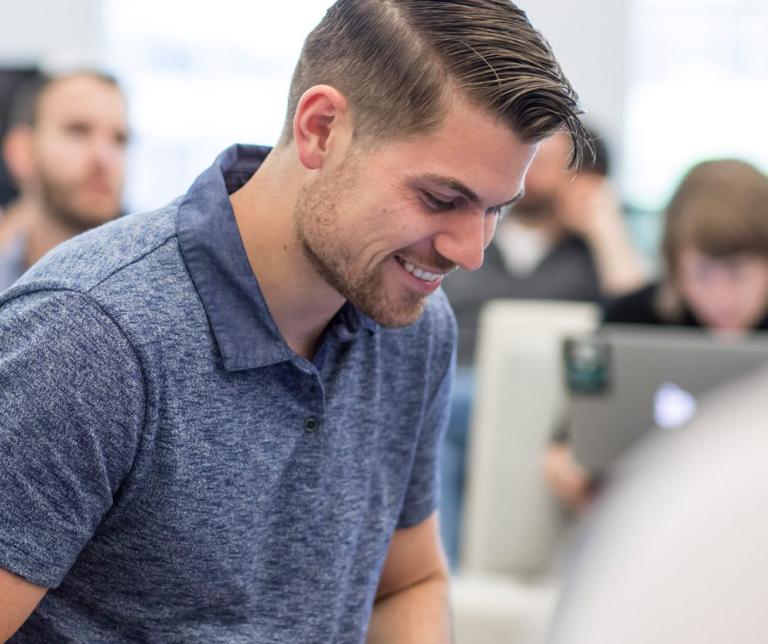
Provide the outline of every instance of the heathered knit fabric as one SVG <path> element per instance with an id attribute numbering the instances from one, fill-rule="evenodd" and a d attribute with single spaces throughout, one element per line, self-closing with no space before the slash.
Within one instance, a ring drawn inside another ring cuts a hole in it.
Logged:
<path id="1" fill-rule="evenodd" d="M 435 510 L 435 446 L 445 423 L 456 325 L 441 292 L 431 297 L 421 321 L 405 329 L 383 329 L 347 304 L 329 326 L 315 363 L 293 354 L 277 331 L 247 261 L 227 195 L 245 182 L 266 154 L 266 149 L 238 146 L 224 152 L 185 197 L 156 212 L 129 216 L 72 240 L 51 253 L 0 298 L 0 566 L 51 589 L 12 642 L 173 642 L 322 643 L 363 641 L 387 547 L 394 529 L 419 524 Z"/>

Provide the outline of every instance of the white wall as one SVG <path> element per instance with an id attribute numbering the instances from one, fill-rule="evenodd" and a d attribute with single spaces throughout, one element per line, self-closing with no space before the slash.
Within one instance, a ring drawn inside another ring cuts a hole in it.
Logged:
<path id="1" fill-rule="evenodd" d="M 53 69 L 76 65 L 98 64 L 101 59 L 103 31 L 101 16 L 101 0 L 0 0 L 0 65 L 7 66 L 41 64 L 47 68 Z"/>

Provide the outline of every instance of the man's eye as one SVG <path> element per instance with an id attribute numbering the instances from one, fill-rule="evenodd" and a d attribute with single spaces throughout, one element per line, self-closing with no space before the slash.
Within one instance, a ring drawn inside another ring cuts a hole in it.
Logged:
<path id="1" fill-rule="evenodd" d="M 444 211 L 452 209 L 455 205 L 453 201 L 446 201 L 439 199 L 429 192 L 422 191 L 422 197 L 427 206 L 432 209 L 438 211 Z"/>
<path id="2" fill-rule="evenodd" d="M 87 136 L 90 132 L 90 128 L 88 125 L 81 123 L 71 123 L 66 128 L 67 132 L 73 135 L 78 137 Z"/>
<path id="3" fill-rule="evenodd" d="M 498 218 L 503 218 L 505 211 L 501 208 L 503 207 L 494 207 L 494 208 L 487 209 L 486 214 L 490 216 L 494 216 Z"/>

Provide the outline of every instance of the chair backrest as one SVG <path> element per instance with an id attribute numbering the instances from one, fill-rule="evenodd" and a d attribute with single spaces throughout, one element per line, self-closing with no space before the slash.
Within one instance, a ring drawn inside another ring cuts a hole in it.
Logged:
<path id="1" fill-rule="evenodd" d="M 561 341 L 565 334 L 591 331 L 598 325 L 599 307 L 588 303 L 519 300 L 499 300 L 488 303 L 481 313 L 476 364 L 476 381 L 467 466 L 467 486 L 462 533 L 461 567 L 464 573 L 505 573 L 532 578 L 547 571 L 566 521 L 562 510 L 547 489 L 541 473 L 542 452 L 561 416 L 564 399 L 564 389 L 561 371 Z"/>

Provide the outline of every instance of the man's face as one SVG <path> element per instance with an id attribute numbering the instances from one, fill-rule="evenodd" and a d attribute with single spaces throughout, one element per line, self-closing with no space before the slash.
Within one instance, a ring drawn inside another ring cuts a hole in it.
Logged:
<path id="1" fill-rule="evenodd" d="M 36 122 L 32 136 L 33 155 L 35 164 L 34 181 L 46 208 L 50 214 L 75 230 L 86 230 L 116 217 L 119 213 L 123 185 L 127 131 L 126 109 L 122 95 L 116 87 L 95 77 L 84 75 L 63 79 L 47 87 L 40 98 Z"/>
<path id="2" fill-rule="evenodd" d="M 482 263 L 484 250 L 494 235 L 499 207 L 514 200 L 522 190 L 524 175 L 537 146 L 521 142 L 512 130 L 484 112 L 457 101 L 437 131 L 405 141 L 383 142 L 369 149 L 353 145 L 336 165 L 324 169 L 311 184 L 303 186 L 295 211 L 297 237 L 315 270 L 340 294 L 381 325 L 395 327 L 411 324 L 422 314 L 426 297 L 439 287 L 444 277 L 456 267 L 475 271 Z"/>
<path id="3" fill-rule="evenodd" d="M 680 255 L 678 274 L 678 286 L 685 302 L 700 322 L 713 330 L 737 332 L 754 328 L 766 314 L 768 307 L 768 260 L 757 255 L 742 254 L 721 258 L 708 256 L 693 248 L 685 248 Z"/>
<path id="4" fill-rule="evenodd" d="M 568 159 L 570 152 L 570 139 L 565 133 L 558 133 L 541 142 L 537 154 L 530 166 L 525 182 L 525 196 L 515 208 L 516 213 L 525 216 L 534 217 L 549 216 L 555 213 L 559 194 L 565 185 L 573 179 L 573 171 L 568 169 Z"/>

